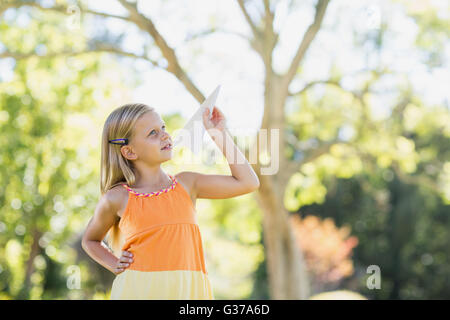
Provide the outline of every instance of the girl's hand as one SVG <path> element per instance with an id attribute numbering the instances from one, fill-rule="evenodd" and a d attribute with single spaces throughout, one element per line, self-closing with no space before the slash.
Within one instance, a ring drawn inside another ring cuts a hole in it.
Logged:
<path id="1" fill-rule="evenodd" d="M 114 267 L 113 272 L 116 276 L 117 275 L 123 272 L 126 268 L 130 267 L 129 266 L 133 261 L 132 256 L 134 255 L 130 252 L 126 251 L 122 251 L 122 255 L 121 256 Z"/>
<path id="2" fill-rule="evenodd" d="M 209 119 L 209 110 L 207 107 L 203 113 L 203 123 L 206 129 L 206 130 L 215 129 L 219 130 L 224 133 L 226 126 L 226 120 L 224 115 L 215 105 L 212 112 L 212 117 L 213 118 Z"/>

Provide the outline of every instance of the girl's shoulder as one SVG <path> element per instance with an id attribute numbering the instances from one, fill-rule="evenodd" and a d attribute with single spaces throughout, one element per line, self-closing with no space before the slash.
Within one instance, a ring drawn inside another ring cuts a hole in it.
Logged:
<path id="1" fill-rule="evenodd" d="M 116 208 L 118 217 L 120 218 L 127 205 L 129 195 L 128 194 L 128 190 L 125 188 L 120 184 L 119 184 L 109 189 L 105 194 L 105 195 L 110 203 L 112 203 L 115 208 Z"/>
<path id="2" fill-rule="evenodd" d="M 195 178 L 197 174 L 196 172 L 188 171 L 184 171 L 176 174 L 174 176 L 177 181 L 178 182 L 182 184 L 184 188 L 190 192 L 193 189 L 195 181 Z"/>
<path id="3" fill-rule="evenodd" d="M 188 193 L 193 203 L 195 204 L 196 199 L 195 188 L 194 190 L 195 184 L 195 179 L 197 174 L 198 176 L 198 173 L 191 171 L 185 171 L 175 174 L 174 176 L 178 183 L 180 183 Z"/>

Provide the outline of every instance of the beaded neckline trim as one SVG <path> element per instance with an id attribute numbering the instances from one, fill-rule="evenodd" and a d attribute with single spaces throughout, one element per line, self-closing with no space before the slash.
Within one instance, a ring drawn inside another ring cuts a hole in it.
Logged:
<path id="1" fill-rule="evenodd" d="M 172 182 L 171 186 L 168 187 L 155 192 L 147 193 L 139 193 L 130 188 L 127 184 L 122 184 L 122 186 L 126 188 L 129 192 L 134 194 L 138 196 L 148 197 L 157 196 L 163 193 L 167 193 L 169 191 L 174 189 L 176 184 L 178 183 L 176 179 L 176 178 L 169 174 L 168 176 L 169 176 L 172 181 Z"/>

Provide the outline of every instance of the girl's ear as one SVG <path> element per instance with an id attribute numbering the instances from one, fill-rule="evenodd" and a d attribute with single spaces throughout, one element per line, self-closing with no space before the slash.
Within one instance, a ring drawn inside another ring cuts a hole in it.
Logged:
<path id="1" fill-rule="evenodd" d="M 127 146 L 122 146 L 120 150 L 122 155 L 127 159 L 130 160 L 136 160 L 137 158 L 137 154 L 134 153 L 131 147 L 132 146 L 125 145 Z"/>

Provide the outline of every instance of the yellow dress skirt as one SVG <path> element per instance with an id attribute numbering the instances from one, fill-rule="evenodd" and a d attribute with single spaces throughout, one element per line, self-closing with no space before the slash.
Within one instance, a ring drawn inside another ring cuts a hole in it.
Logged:
<path id="1" fill-rule="evenodd" d="M 213 294 L 208 276 L 201 271 L 182 270 L 170 271 L 154 271 L 150 272 L 131 270 L 126 270 L 116 276 L 112 286 L 110 300 L 151 300 L 155 299 L 160 300 L 210 300 L 214 299 Z"/>

